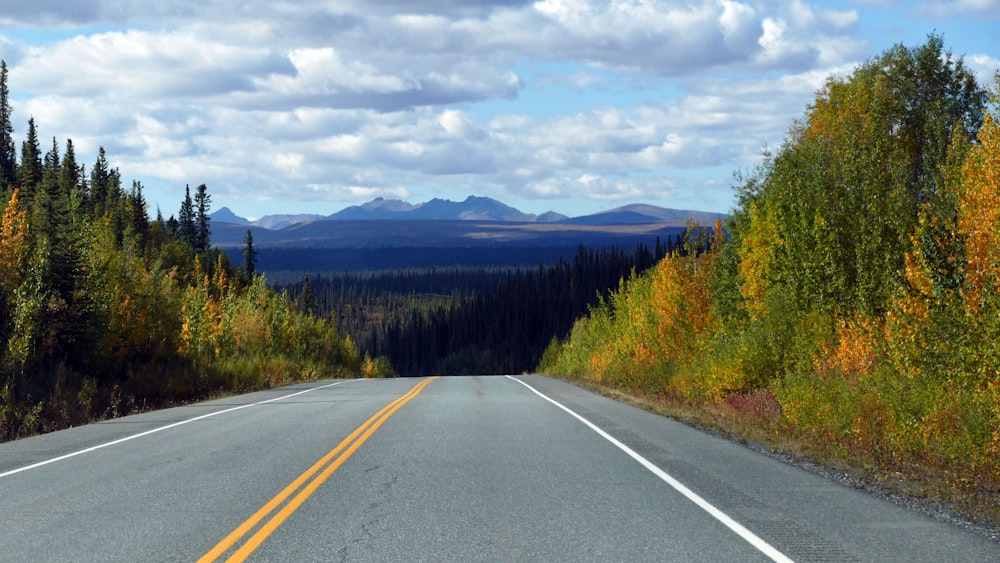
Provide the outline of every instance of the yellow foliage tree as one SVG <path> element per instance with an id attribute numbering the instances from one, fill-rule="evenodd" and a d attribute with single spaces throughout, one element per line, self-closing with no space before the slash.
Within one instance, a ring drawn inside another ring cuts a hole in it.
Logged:
<path id="1" fill-rule="evenodd" d="M 984 312 L 984 301 L 989 300 L 989 293 L 995 294 L 1000 287 L 1000 193 L 1000 132 L 991 115 L 988 113 L 978 138 L 979 142 L 972 148 L 962 168 L 963 183 L 959 194 L 958 227 L 966 242 L 966 284 L 962 293 L 970 313 L 975 317 L 980 317 Z"/>
<path id="2" fill-rule="evenodd" d="M 12 295 L 14 291 L 22 283 L 27 254 L 28 216 L 27 210 L 19 210 L 19 190 L 15 189 L 5 210 L 0 228 L 0 295 Z"/>
<path id="3" fill-rule="evenodd" d="M 764 299 L 769 286 L 768 277 L 772 269 L 776 250 L 783 243 L 778 236 L 773 214 L 760 208 L 756 203 L 750 203 L 747 211 L 749 227 L 738 250 L 740 259 L 738 267 L 741 294 L 744 299 L 744 305 L 751 317 L 755 318 L 762 314 L 766 306 Z"/>

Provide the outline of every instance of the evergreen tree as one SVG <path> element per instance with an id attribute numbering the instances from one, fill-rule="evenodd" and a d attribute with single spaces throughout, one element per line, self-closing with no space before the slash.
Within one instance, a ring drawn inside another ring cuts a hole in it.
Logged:
<path id="1" fill-rule="evenodd" d="M 13 187 L 17 179 L 16 145 L 13 138 L 12 115 L 12 109 L 9 102 L 9 93 L 7 81 L 8 73 L 6 62 L 0 59 L 0 190 L 5 190 Z"/>
<path id="2" fill-rule="evenodd" d="M 107 189 L 104 201 L 104 209 L 107 211 L 116 212 L 120 210 L 121 204 L 124 200 L 125 193 L 122 184 L 121 174 L 119 168 L 114 168 L 109 171 L 108 176 Z"/>
<path id="3" fill-rule="evenodd" d="M 111 173 L 107 161 L 104 146 L 100 146 L 98 156 L 90 175 L 89 193 L 87 198 L 90 209 L 97 215 L 103 215 L 109 187 Z"/>
<path id="4" fill-rule="evenodd" d="M 191 197 L 189 185 L 185 186 L 185 196 L 178 214 L 178 233 L 181 239 L 189 244 L 192 248 L 196 248 L 197 232 L 195 221 L 195 211 L 193 201 Z"/>
<path id="5" fill-rule="evenodd" d="M 167 232 L 175 237 L 180 238 L 181 236 L 181 227 L 180 223 L 174 215 L 171 215 L 165 222 Z"/>
<path id="6" fill-rule="evenodd" d="M 311 316 L 315 314 L 316 304 L 315 294 L 311 283 L 309 275 L 305 275 L 303 279 L 302 289 L 299 301 L 299 309 L 303 312 Z"/>
<path id="7" fill-rule="evenodd" d="M 68 194 L 79 188 L 82 174 L 81 169 L 76 160 L 74 145 L 71 139 L 67 139 L 66 144 L 66 149 L 59 170 L 59 184 L 60 190 Z"/>
<path id="8" fill-rule="evenodd" d="M 26 201 L 31 201 L 42 179 L 43 167 L 41 156 L 41 151 L 34 120 L 30 118 L 28 124 L 28 131 L 26 139 L 22 142 L 21 159 L 18 169 L 17 181 L 22 191 Z"/>
<path id="9" fill-rule="evenodd" d="M 196 189 L 196 193 L 194 198 L 195 212 L 195 234 L 193 246 L 197 252 L 202 253 L 208 251 L 210 244 L 210 220 L 209 213 L 211 201 L 211 197 L 207 192 L 207 185 L 201 184 Z"/>
<path id="10" fill-rule="evenodd" d="M 66 203 L 60 191 L 58 182 L 59 168 L 59 150 L 57 142 L 53 137 L 53 145 L 51 150 L 45 154 L 42 176 L 34 195 L 31 214 L 32 234 L 36 244 L 43 239 L 50 248 L 53 244 L 58 226 L 62 218 L 61 216 Z"/>
<path id="11" fill-rule="evenodd" d="M 150 226 L 147 206 L 147 202 L 143 194 L 143 187 L 140 181 L 133 180 L 131 190 L 128 197 L 129 226 L 133 232 L 143 238 L 148 235 Z"/>
<path id="12" fill-rule="evenodd" d="M 257 250 L 254 248 L 252 231 L 248 227 L 243 248 L 243 270 L 247 278 L 248 282 L 252 281 L 255 275 L 258 256 Z"/>

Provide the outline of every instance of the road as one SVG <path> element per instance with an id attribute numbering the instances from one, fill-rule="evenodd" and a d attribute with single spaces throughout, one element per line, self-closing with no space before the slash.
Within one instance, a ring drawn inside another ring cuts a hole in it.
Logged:
<path id="1" fill-rule="evenodd" d="M 0 560 L 11 561 L 517 561 L 1000 561 L 998 544 L 661 417 L 588 392 L 565 382 L 537 376 L 320 381 L 118 419 L 0 445 Z"/>

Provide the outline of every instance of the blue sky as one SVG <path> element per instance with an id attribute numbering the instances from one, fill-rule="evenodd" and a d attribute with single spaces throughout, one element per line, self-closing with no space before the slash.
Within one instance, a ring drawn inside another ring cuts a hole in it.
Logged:
<path id="1" fill-rule="evenodd" d="M 168 215 L 176 213 L 185 185 L 208 184 L 215 208 L 225 206 L 249 218 L 278 213 L 328 213 L 381 196 L 419 202 L 436 197 L 459 200 L 473 194 L 492 197 L 534 214 L 549 210 L 578 216 L 638 201 L 687 210 L 727 211 L 733 206 L 733 173 L 754 167 L 764 146 L 776 147 L 828 76 L 847 74 L 860 63 L 896 44 L 919 45 L 934 31 L 989 86 L 1000 63 L 1000 0 L 960 0 L 940 2 L 864 0 L 837 2 L 727 0 L 667 2 L 652 0 L 519 0 L 249 1 L 39 0 L 31 3 L 0 0 L 0 56 L 9 64 L 15 135 L 21 136 L 33 115 L 43 141 L 72 139 L 79 159 L 90 164 L 102 145 L 127 182 L 141 180 L 151 203 Z"/>

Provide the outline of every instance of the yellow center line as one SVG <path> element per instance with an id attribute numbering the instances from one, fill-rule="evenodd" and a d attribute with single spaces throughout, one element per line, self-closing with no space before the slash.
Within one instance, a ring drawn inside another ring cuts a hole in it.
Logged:
<path id="1" fill-rule="evenodd" d="M 334 448 L 286 487 L 197 561 L 201 563 L 213 562 L 225 553 L 243 537 L 290 497 L 298 491 L 298 494 L 267 522 L 227 560 L 235 562 L 243 561 L 272 533 L 310 496 L 390 417 L 407 402 L 416 396 L 436 377 L 432 377 L 421 382 L 405 394 L 384 407 L 355 430 Z M 298 490 L 323 467 L 327 467 L 300 491 Z"/>

